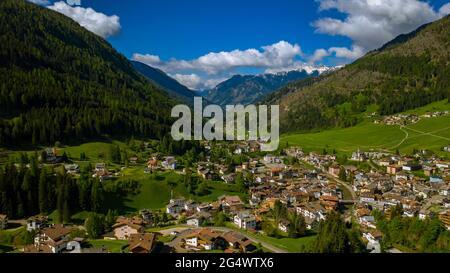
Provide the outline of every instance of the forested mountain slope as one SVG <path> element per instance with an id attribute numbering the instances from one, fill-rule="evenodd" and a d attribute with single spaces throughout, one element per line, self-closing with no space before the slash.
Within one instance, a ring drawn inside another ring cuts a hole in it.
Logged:
<path id="1" fill-rule="evenodd" d="M 285 131 L 303 131 L 317 128 L 346 127 L 357 124 L 362 118 L 363 114 L 369 114 L 375 111 L 382 115 L 391 114 L 422 106 L 434 101 L 450 98 L 450 15 L 440 20 L 424 26 L 412 33 L 400 36 L 379 49 L 369 53 L 365 56 L 351 64 L 341 69 L 313 80 L 308 79 L 291 84 L 266 98 L 261 103 L 279 103 L 281 112 L 281 128 Z"/>
<path id="2" fill-rule="evenodd" d="M 159 137 L 169 130 L 170 105 L 174 103 L 164 92 L 152 84 L 133 68 L 132 64 L 127 59 L 112 48 L 110 44 L 100 37 L 86 30 L 77 23 L 61 14 L 21 0 L 1 0 L 0 8 L 0 146 L 21 143 L 44 144 L 53 143 L 58 140 L 78 140 L 105 135 L 140 135 L 150 137 Z"/>

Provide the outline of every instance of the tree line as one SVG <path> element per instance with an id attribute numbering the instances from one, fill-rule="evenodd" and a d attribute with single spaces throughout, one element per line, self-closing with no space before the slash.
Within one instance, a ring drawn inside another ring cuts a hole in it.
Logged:
<path id="1" fill-rule="evenodd" d="M 104 200 L 104 192 L 103 187 L 99 180 L 89 176 L 88 170 L 84 170 L 78 180 L 74 179 L 71 175 L 67 174 L 63 168 L 41 167 L 36 153 L 27 161 L 21 160 L 20 164 L 8 164 L 0 168 L 0 213 L 7 214 L 9 218 L 14 219 L 27 217 L 39 214 L 47 214 L 57 209 L 58 214 L 56 221 L 63 223 L 70 222 L 72 214 L 80 210 L 84 210 L 97 212 L 103 210 Z"/>

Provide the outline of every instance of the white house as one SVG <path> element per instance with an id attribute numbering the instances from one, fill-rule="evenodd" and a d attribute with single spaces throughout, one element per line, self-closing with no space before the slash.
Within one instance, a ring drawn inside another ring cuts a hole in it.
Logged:
<path id="1" fill-rule="evenodd" d="M 234 216 L 234 224 L 240 228 L 245 229 L 256 229 L 256 218 L 250 212 L 246 211 L 242 212 L 241 212 Z"/>
<path id="2" fill-rule="evenodd" d="M 166 207 L 166 213 L 173 215 L 176 215 L 183 211 L 185 206 L 185 200 L 183 199 L 171 199 Z"/>
<path id="3" fill-rule="evenodd" d="M 177 166 L 177 162 L 173 156 L 167 156 L 164 161 L 161 163 L 163 168 L 167 169 L 168 170 L 175 170 Z"/>
<path id="4" fill-rule="evenodd" d="M 80 168 L 78 164 L 65 164 L 64 167 L 67 173 L 70 174 L 76 174 L 80 172 Z"/>
<path id="5" fill-rule="evenodd" d="M 31 232 L 32 231 L 41 229 L 46 226 L 48 218 L 47 216 L 38 215 L 36 216 L 30 217 L 27 221 L 27 231 Z"/>
<path id="6" fill-rule="evenodd" d="M 363 237 L 369 241 L 369 243 L 374 244 L 375 244 L 379 243 L 382 237 L 381 233 L 377 231 L 369 231 L 371 232 L 367 232 L 363 233 Z"/>
<path id="7" fill-rule="evenodd" d="M 359 218 L 358 220 L 360 224 L 370 228 L 376 228 L 376 225 L 374 216 L 368 215 L 360 217 Z"/>
<path id="8" fill-rule="evenodd" d="M 437 168 L 442 169 L 450 169 L 450 162 L 446 162 L 440 161 L 442 162 L 437 162 L 436 165 Z"/>
<path id="9" fill-rule="evenodd" d="M 325 220 L 326 216 L 326 209 L 319 203 L 314 203 L 310 202 L 312 203 L 308 203 L 298 206 L 297 205 L 296 212 L 301 215 L 302 215 L 306 218 L 310 218 L 315 221 Z"/>
<path id="10" fill-rule="evenodd" d="M 186 224 L 189 226 L 199 227 L 200 226 L 204 223 L 203 222 L 211 218 L 211 214 L 206 212 L 200 212 L 193 215 L 188 218 L 187 219 Z"/>
<path id="11" fill-rule="evenodd" d="M 67 245 L 69 241 L 69 235 L 72 229 L 64 227 L 63 225 L 54 225 L 54 226 L 42 229 L 36 236 L 34 240 L 34 245 L 40 247 L 42 244 L 48 247 L 52 253 L 59 253 L 66 249 Z"/>
<path id="12" fill-rule="evenodd" d="M 278 227 L 279 230 L 286 233 L 289 231 L 289 225 L 290 225 L 289 221 L 283 220 L 279 222 Z"/>

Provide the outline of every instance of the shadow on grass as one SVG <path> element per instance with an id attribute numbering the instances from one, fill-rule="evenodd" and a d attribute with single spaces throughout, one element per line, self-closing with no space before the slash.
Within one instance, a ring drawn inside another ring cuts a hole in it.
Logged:
<path id="1" fill-rule="evenodd" d="M 6 253 L 14 250 L 14 248 L 10 246 L 0 245 L 0 253 Z"/>
<path id="2" fill-rule="evenodd" d="M 21 227 L 22 225 L 19 223 L 8 223 L 7 228 L 8 229 L 16 229 Z"/>

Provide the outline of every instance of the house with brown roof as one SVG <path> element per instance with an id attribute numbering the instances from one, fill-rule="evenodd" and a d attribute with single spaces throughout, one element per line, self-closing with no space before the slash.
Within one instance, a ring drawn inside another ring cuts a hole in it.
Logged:
<path id="1" fill-rule="evenodd" d="M 450 230 L 450 210 L 446 210 L 448 211 L 441 212 L 438 216 L 441 221 L 445 225 L 448 230 Z"/>
<path id="2" fill-rule="evenodd" d="M 363 234 L 363 238 L 365 238 L 368 242 L 373 244 L 378 243 L 379 243 L 382 238 L 382 233 L 377 230 L 370 230 L 372 231 L 364 232 Z"/>
<path id="3" fill-rule="evenodd" d="M 386 167 L 386 172 L 391 175 L 395 175 L 402 170 L 402 167 L 398 165 L 390 165 Z"/>
<path id="4" fill-rule="evenodd" d="M 239 250 L 239 252 L 243 252 L 245 253 L 254 251 L 256 248 L 253 241 L 249 239 L 240 233 L 233 231 L 229 231 L 223 234 L 222 235 L 222 236 L 228 243 L 231 249 L 235 250 Z"/>
<path id="5" fill-rule="evenodd" d="M 341 169 L 340 170 L 340 165 L 336 163 L 334 164 L 332 164 L 328 169 L 328 173 L 333 176 L 338 177 Z"/>
<path id="6" fill-rule="evenodd" d="M 27 231 L 32 232 L 30 231 L 38 230 L 43 228 L 47 225 L 48 217 L 43 215 L 35 215 L 37 216 L 33 216 L 27 219 Z"/>
<path id="7" fill-rule="evenodd" d="M 239 196 L 224 196 L 221 198 L 219 198 L 222 204 L 222 206 L 229 207 L 240 207 L 244 205 L 244 204 Z"/>
<path id="8" fill-rule="evenodd" d="M 227 243 L 220 233 L 206 228 L 202 228 L 204 229 L 197 230 L 188 235 L 184 239 L 184 241 L 186 248 L 197 251 L 206 250 L 222 249 L 226 247 Z"/>
<path id="9" fill-rule="evenodd" d="M 156 245 L 156 239 L 157 235 L 154 233 L 138 233 L 136 234 L 131 234 L 129 237 L 129 249 L 130 253 L 151 253 L 154 249 Z"/>
<path id="10" fill-rule="evenodd" d="M 116 238 L 120 240 L 127 240 L 132 234 L 136 234 L 141 233 L 144 231 L 145 224 L 143 220 L 142 219 L 138 217 L 128 218 L 123 217 L 119 217 L 116 222 L 117 223 L 113 225 L 113 231 Z"/>
<path id="11" fill-rule="evenodd" d="M 326 210 L 336 210 L 338 207 L 339 203 L 339 199 L 337 196 L 329 195 L 324 195 L 320 196 L 320 201 L 321 205 L 325 207 Z"/>

